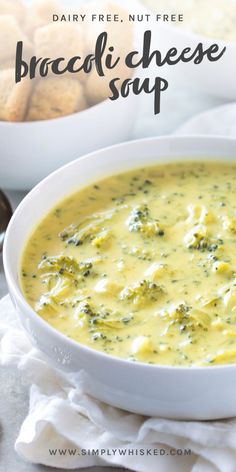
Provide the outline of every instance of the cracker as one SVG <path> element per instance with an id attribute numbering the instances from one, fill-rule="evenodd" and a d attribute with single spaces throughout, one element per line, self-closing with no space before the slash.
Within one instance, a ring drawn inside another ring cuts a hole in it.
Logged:
<path id="1" fill-rule="evenodd" d="M 26 10 L 26 14 L 25 18 L 24 29 L 28 35 L 32 38 L 36 29 L 46 25 L 52 23 L 53 18 L 53 14 L 62 14 L 63 12 L 60 4 L 55 0 L 34 0 L 28 7 Z"/>
<path id="2" fill-rule="evenodd" d="M 16 45 L 18 41 L 23 41 L 24 45 L 24 51 L 32 50 L 32 45 L 24 33 L 19 26 L 15 18 L 11 15 L 0 15 L 0 63 L 6 60 L 15 56 L 16 50 Z"/>
<path id="3" fill-rule="evenodd" d="M 113 15 L 118 14 L 119 18 L 123 20 L 123 22 L 100 22 L 96 20 L 83 25 L 83 29 L 85 38 L 85 47 L 86 53 L 93 51 L 98 35 L 104 31 L 108 32 L 108 44 L 114 46 L 117 55 L 124 55 L 131 50 L 134 40 L 134 34 L 132 24 L 127 20 L 128 16 L 128 11 L 116 4 L 109 2 L 91 2 L 87 5 L 82 6 L 82 12 L 87 15 L 87 19 L 91 19 L 92 13 L 97 15 L 101 14 L 105 15 L 109 14 Z"/>
<path id="4" fill-rule="evenodd" d="M 15 85 L 15 73 L 14 69 L 7 69 L 0 72 L 0 120 L 7 121 L 23 121 L 25 114 L 32 86 L 32 82 L 29 78 L 24 79 L 19 83 Z"/>
<path id="5" fill-rule="evenodd" d="M 0 70 L 11 69 L 13 69 L 15 66 L 15 58 L 13 57 L 8 59 L 7 59 L 1 62 L 0 63 Z"/>
<path id="6" fill-rule="evenodd" d="M 52 78 L 42 79 L 37 82 L 30 101 L 26 120 L 28 121 L 43 120 L 56 118 L 61 116 L 65 116 L 87 108 L 87 103 L 85 99 L 83 88 L 79 81 L 76 81 L 70 78 L 60 77 L 62 78 Z"/>
<path id="7" fill-rule="evenodd" d="M 25 16 L 26 8 L 23 4 L 21 0 L 0 0 L 0 15 L 4 15 L 9 14 L 14 16 L 17 20 L 21 22 Z"/>
<path id="8" fill-rule="evenodd" d="M 101 22 L 95 21 L 89 25 L 84 26 L 84 44 L 86 55 L 94 51 L 94 48 L 98 35 L 105 30 L 108 34 L 108 46 L 114 46 L 114 58 L 120 56 L 120 61 L 114 69 L 110 70 L 104 70 L 105 77 L 99 77 L 94 67 L 93 71 L 88 76 L 85 85 L 86 96 L 90 105 L 93 105 L 107 99 L 111 94 L 109 83 L 113 78 L 118 77 L 122 80 L 133 76 L 133 72 L 125 64 L 125 56 L 133 49 L 134 37 L 133 28 L 129 22 L 125 21 L 128 17 L 128 12 L 119 6 L 119 5 L 108 2 L 93 2 L 83 7 L 83 11 L 90 19 L 92 14 L 102 14 L 106 16 L 106 14 L 119 14 L 119 18 L 123 20 L 123 22 Z"/>
<path id="9" fill-rule="evenodd" d="M 35 53 L 37 57 L 48 57 L 54 59 L 58 57 L 58 56 L 63 57 L 68 61 L 71 58 L 75 56 L 83 56 L 84 50 L 83 44 L 83 40 L 81 28 L 77 25 L 71 24 L 66 24 L 54 23 L 43 27 L 36 30 L 34 38 L 35 46 Z"/>

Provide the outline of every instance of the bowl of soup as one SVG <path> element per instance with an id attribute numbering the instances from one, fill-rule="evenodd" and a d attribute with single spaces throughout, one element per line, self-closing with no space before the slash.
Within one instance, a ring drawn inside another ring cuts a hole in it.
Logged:
<path id="1" fill-rule="evenodd" d="M 206 419 L 229 417 L 236 414 L 235 400 L 236 386 L 236 198 L 236 142 L 232 138 L 199 137 L 164 137 L 139 140 L 106 148 L 72 162 L 52 174 L 35 187 L 20 204 L 9 225 L 4 246 L 4 267 L 11 297 L 23 326 L 34 344 L 47 356 L 48 362 L 70 372 L 81 372 L 85 390 L 95 397 L 114 406 L 146 415 L 158 415 L 171 418 Z"/>

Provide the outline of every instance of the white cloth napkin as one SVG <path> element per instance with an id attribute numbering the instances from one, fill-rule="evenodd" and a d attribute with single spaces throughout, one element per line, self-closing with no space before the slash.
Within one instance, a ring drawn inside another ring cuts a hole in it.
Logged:
<path id="1" fill-rule="evenodd" d="M 190 119 L 182 125 L 176 130 L 174 134 L 199 134 L 208 135 L 225 136 L 229 137 L 236 138 L 236 103 L 229 103 L 229 104 L 220 106 L 206 111 L 202 113 L 196 115 Z"/>
<path id="2" fill-rule="evenodd" d="M 202 422 L 175 421 L 159 418 L 148 418 L 126 412 L 109 406 L 92 398 L 83 392 L 80 383 L 80 375 L 66 374 L 60 370 L 51 367 L 43 354 L 33 347 L 26 334 L 21 327 L 9 296 L 5 296 L 0 302 L 0 360 L 3 365 L 16 365 L 31 382 L 29 412 L 22 425 L 14 448 L 22 458 L 32 462 L 67 469 L 79 468 L 100 465 L 104 466 L 113 465 L 123 466 L 139 472 L 148 472 L 158 470 L 158 472 L 236 472 L 236 419 Z M 191 455 L 171 455 L 172 449 L 191 449 Z M 92 455 L 92 449 L 99 450 L 99 455 Z M 50 454 L 49 450 L 57 450 L 57 454 Z M 121 450 L 126 451 L 125 455 L 119 454 Z M 59 450 L 67 451 L 64 456 Z"/>

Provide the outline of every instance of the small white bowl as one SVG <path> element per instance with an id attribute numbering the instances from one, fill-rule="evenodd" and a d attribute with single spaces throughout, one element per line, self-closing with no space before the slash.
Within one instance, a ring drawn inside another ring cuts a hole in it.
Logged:
<path id="1" fill-rule="evenodd" d="M 82 186 L 95 182 L 100 178 L 133 168 L 158 163 L 193 159 L 198 160 L 236 160 L 236 140 L 212 137 L 165 137 L 134 141 L 101 150 L 72 162 L 51 175 L 34 188 L 18 207 L 8 227 L 4 247 L 4 267 L 11 297 L 24 327 L 33 343 L 48 356 L 48 362 L 69 372 L 83 371 L 84 389 L 98 399 L 120 408 L 146 415 L 158 415 L 162 417 L 185 419 L 212 419 L 236 416 L 236 364 L 230 365 L 202 367 L 176 367 L 152 365 L 120 359 L 104 354 L 73 341 L 54 329 L 39 316 L 34 311 L 25 300 L 19 285 L 18 274 L 20 258 L 26 240 L 36 223 L 62 198 Z"/>
<path id="2" fill-rule="evenodd" d="M 121 98 L 113 102 L 108 99 L 86 110 L 68 116 L 50 120 L 17 123 L 0 121 L 0 187 L 18 190 L 30 189 L 50 173 L 61 166 L 86 153 L 129 139 L 137 112 L 138 97 L 131 95 L 125 99 Z"/>

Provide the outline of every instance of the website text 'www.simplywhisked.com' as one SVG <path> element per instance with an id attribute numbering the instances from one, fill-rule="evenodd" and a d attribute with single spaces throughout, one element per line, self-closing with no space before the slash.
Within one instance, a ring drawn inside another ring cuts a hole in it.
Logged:
<path id="1" fill-rule="evenodd" d="M 190 456 L 192 453 L 191 449 L 187 449 L 177 448 L 179 449 L 171 448 L 109 448 L 94 448 L 90 449 L 68 448 L 62 449 L 57 448 L 53 449 L 49 449 L 49 455 L 52 456 L 96 456 L 100 457 L 105 456 L 164 456 L 168 455 L 175 456 Z"/>

